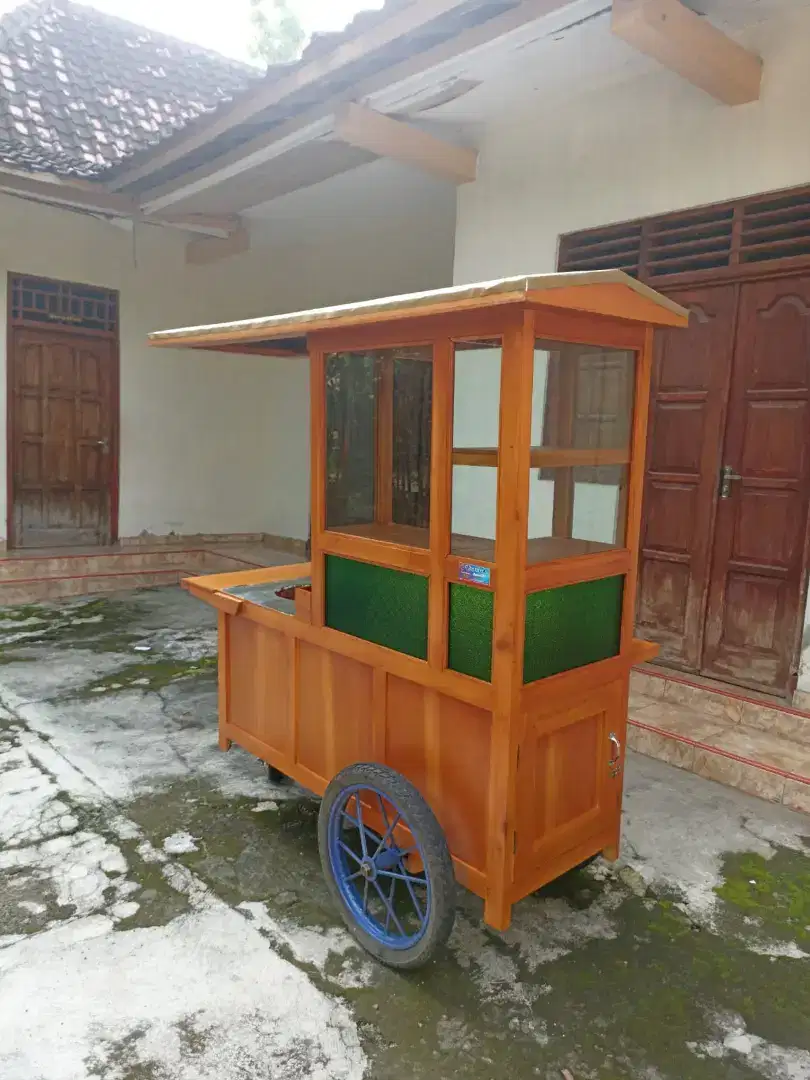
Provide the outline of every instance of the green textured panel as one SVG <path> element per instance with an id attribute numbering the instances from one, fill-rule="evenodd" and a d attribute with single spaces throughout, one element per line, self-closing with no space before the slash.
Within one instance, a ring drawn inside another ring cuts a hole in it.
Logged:
<path id="1" fill-rule="evenodd" d="M 487 681 L 491 681 L 492 640 L 494 593 L 467 585 L 450 583 L 449 600 L 448 668 Z"/>
<path id="2" fill-rule="evenodd" d="M 428 578 L 416 574 L 326 554 L 326 625 L 343 632 L 422 659 L 427 656 Z"/>
<path id="3" fill-rule="evenodd" d="M 530 593 L 526 599 L 524 662 L 524 683 L 532 682 L 557 673 L 590 664 L 618 654 L 619 649 L 624 576 L 616 576 Z"/>

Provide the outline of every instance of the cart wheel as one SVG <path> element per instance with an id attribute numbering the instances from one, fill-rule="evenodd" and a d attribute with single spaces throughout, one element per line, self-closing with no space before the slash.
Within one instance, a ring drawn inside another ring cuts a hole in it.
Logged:
<path id="1" fill-rule="evenodd" d="M 288 776 L 273 766 L 269 764 L 267 766 L 268 781 L 274 785 L 280 785 L 288 781 Z"/>
<path id="2" fill-rule="evenodd" d="M 350 932 L 369 953 L 382 962 L 397 969 L 412 969 L 424 964 L 449 937 L 455 916 L 455 884 L 451 858 L 444 835 L 431 809 L 413 785 L 394 770 L 377 764 L 361 763 L 346 768 L 333 778 L 325 792 L 319 814 L 319 850 L 327 885 Z M 411 840 L 403 849 L 399 825 L 410 831 Z M 375 820 L 375 828 L 370 827 L 368 820 Z"/>

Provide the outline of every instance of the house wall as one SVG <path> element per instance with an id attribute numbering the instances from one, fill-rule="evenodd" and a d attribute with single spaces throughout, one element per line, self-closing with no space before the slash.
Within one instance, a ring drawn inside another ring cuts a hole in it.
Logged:
<path id="1" fill-rule="evenodd" d="M 120 290 L 121 387 L 120 535 L 264 532 L 305 539 L 308 532 L 308 373 L 305 361 L 148 348 L 145 337 L 150 330 L 246 317 L 451 283 L 455 198 L 450 186 L 418 182 L 404 191 L 400 175 L 370 169 L 371 176 L 351 183 L 344 178 L 277 201 L 251 223 L 253 249 L 244 255 L 203 267 L 185 266 L 186 233 L 142 225 L 134 231 L 84 215 L 0 195 L 0 272 L 4 285 L 9 271 L 76 281 Z M 6 532 L 6 484 L 0 480 L 0 532 Z M 0 326 L 0 363 L 5 371 L 5 325 Z M 0 427 L 5 431 L 6 409 L 0 407 Z M 0 393 L 6 395 L 6 377 L 1 378 Z"/>
<path id="2" fill-rule="evenodd" d="M 761 101 L 736 108 L 725 107 L 664 69 L 572 100 L 568 87 L 556 103 L 545 88 L 542 98 L 528 98 L 488 124 L 479 139 L 480 153 L 478 181 L 459 189 L 454 282 L 461 283 L 520 273 L 540 273 L 555 270 L 559 235 L 563 233 L 810 182 L 810 141 L 805 136 L 807 103 L 810 98 L 810 13 L 806 10 L 756 28 L 754 43 L 765 61 Z M 810 605 L 806 613 L 799 689 L 810 694 Z"/>

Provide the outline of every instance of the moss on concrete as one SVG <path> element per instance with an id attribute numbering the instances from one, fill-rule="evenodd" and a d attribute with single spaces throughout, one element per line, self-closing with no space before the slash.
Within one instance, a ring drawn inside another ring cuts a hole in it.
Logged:
<path id="1" fill-rule="evenodd" d="M 217 656 L 200 658 L 193 660 L 183 660 L 158 657 L 125 666 L 106 676 L 89 682 L 77 693 L 69 696 L 86 698 L 136 689 L 144 691 L 159 692 L 178 680 L 199 676 L 216 674 Z"/>
<path id="2" fill-rule="evenodd" d="M 60 645 L 97 652 L 120 652 L 129 648 L 142 636 L 134 625 L 144 610 L 136 598 L 118 599 L 101 597 L 90 600 L 74 601 L 58 605 L 39 604 L 0 608 L 0 663 L 8 663 L 28 658 L 25 653 L 33 646 L 49 646 Z"/>

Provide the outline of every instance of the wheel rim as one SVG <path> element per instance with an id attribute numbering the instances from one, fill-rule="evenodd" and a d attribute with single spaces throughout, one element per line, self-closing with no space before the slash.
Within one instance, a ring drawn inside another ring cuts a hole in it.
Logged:
<path id="1" fill-rule="evenodd" d="M 407 848 L 400 845 L 403 829 L 409 829 L 407 819 L 394 800 L 374 786 L 353 785 L 343 789 L 331 808 L 328 826 L 328 853 L 332 873 L 342 898 L 356 923 L 365 933 L 390 949 L 410 949 L 423 938 L 428 928 L 431 902 L 431 885 L 421 847 L 412 832 Z M 408 869 L 406 859 L 410 856 L 418 856 L 424 869 L 418 873 Z M 381 833 L 369 824 L 370 820 L 383 823 Z"/>

